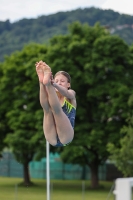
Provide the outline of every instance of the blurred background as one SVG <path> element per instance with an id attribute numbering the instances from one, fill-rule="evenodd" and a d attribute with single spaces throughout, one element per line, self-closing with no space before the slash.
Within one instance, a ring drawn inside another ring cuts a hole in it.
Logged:
<path id="1" fill-rule="evenodd" d="M 38 80 L 35 69 L 35 63 L 40 60 L 44 61 L 51 67 L 53 74 L 60 70 L 66 71 L 71 75 L 72 81 L 71 87 L 76 91 L 77 105 L 78 103 L 75 125 L 75 136 L 73 141 L 69 146 L 62 148 L 57 148 L 50 146 L 50 171 L 52 198 L 65 199 L 71 198 L 82 199 L 114 199 L 113 190 L 115 186 L 114 182 L 118 178 L 129 177 L 133 177 L 133 152 L 132 148 L 133 140 L 133 96 L 132 92 L 133 88 L 133 18 L 132 3 L 127 1 L 122 2 L 110 0 L 81 1 L 71 2 L 69 0 L 61 1 L 44 0 L 32 1 L 15 1 L 2 0 L 0 8 L 0 153 L 0 198 L 3 199 L 31 199 L 37 198 L 44 199 L 46 191 L 46 142 L 42 128 L 43 118 L 43 113 L 39 101 L 39 87 Z"/>

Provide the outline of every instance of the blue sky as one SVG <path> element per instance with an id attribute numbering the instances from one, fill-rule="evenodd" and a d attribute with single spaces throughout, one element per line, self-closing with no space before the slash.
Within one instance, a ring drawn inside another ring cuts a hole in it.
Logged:
<path id="1" fill-rule="evenodd" d="M 9 22 L 14 22 L 19 20 L 23 18 L 36 18 L 42 15 L 47 15 L 59 12 L 60 11 L 67 11 L 74 10 L 78 8 L 88 8 L 93 6 L 97 8 L 107 9 L 111 9 L 118 12 L 133 15 L 133 1 L 129 0 L 80 0 L 0 0 L 0 21 L 4 21 L 8 19 L 11 21 Z"/>

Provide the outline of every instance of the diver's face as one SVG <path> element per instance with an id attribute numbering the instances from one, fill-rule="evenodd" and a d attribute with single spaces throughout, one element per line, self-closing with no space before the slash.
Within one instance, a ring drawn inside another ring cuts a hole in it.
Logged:
<path id="1" fill-rule="evenodd" d="M 67 77 L 63 76 L 65 75 L 60 74 L 56 76 L 54 80 L 56 84 L 58 84 L 68 89 L 70 87 L 70 83 L 68 83 L 68 81 Z"/>

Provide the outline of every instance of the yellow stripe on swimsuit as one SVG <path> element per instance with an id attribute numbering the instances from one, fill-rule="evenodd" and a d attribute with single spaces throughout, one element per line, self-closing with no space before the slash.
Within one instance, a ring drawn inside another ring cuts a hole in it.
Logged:
<path id="1" fill-rule="evenodd" d="M 64 98 L 64 102 L 62 108 L 63 112 L 66 114 L 69 119 L 72 126 L 74 129 L 75 120 L 76 112 L 76 108 L 69 102 L 65 99 Z"/>

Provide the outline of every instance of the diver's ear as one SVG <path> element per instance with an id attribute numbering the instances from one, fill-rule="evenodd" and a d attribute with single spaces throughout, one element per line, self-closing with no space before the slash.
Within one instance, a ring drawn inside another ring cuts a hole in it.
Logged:
<path id="1" fill-rule="evenodd" d="M 71 86 L 69 82 L 68 81 L 67 87 L 70 88 Z"/>

